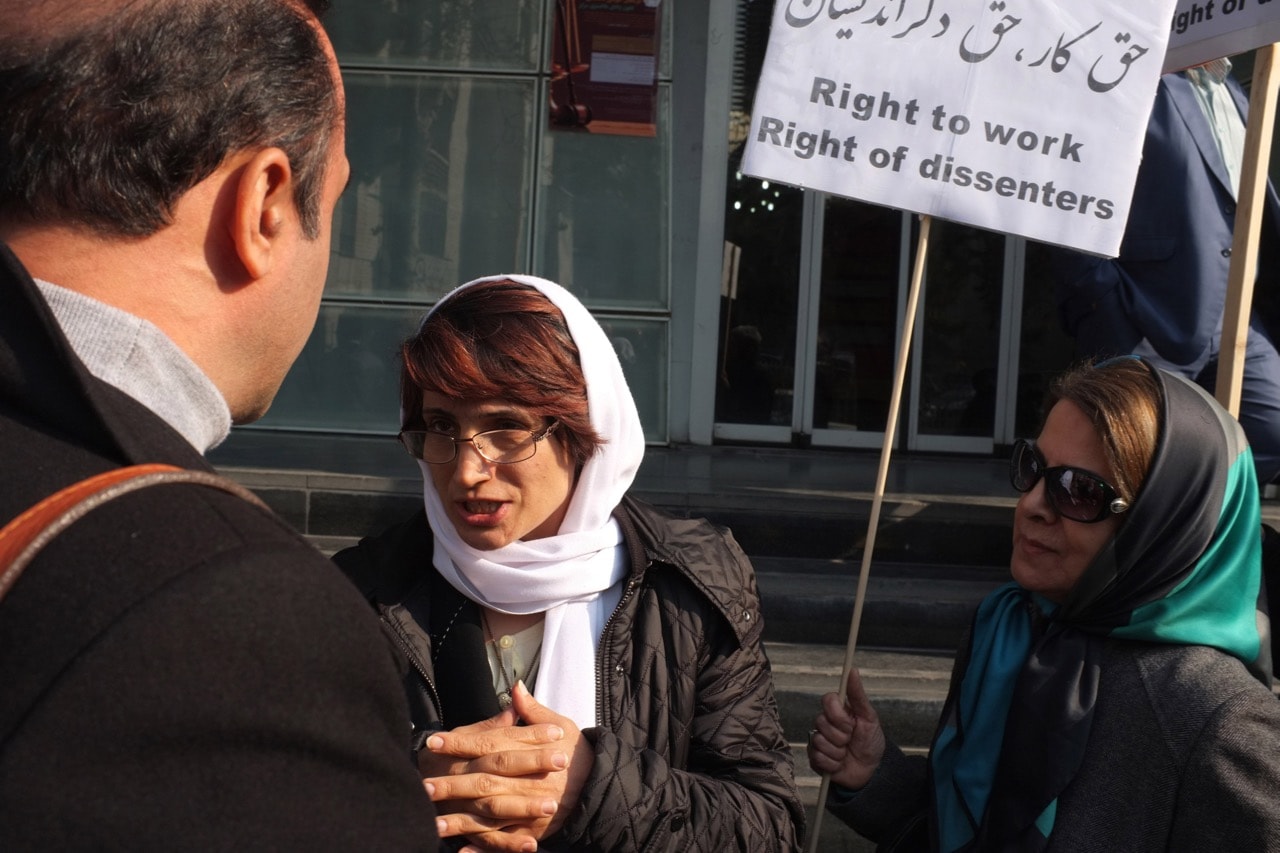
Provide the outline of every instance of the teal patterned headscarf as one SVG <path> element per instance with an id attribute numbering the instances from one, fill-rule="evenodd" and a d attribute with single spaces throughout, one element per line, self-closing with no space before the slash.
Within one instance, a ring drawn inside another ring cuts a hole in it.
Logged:
<path id="1" fill-rule="evenodd" d="M 1160 429 L 1152 464 L 1116 536 L 1104 546 L 1060 608 L 1011 582 L 986 598 L 975 616 L 964 679 L 950 694 L 930 756 L 939 850 L 1043 851 L 1053 830 L 1057 799 L 1078 770 L 1089 736 L 1107 639 L 1213 646 L 1243 662 L 1264 684 L 1271 685 L 1269 647 L 1261 633 L 1268 623 L 1259 613 L 1261 534 L 1259 497 L 1251 453 L 1239 424 L 1196 384 L 1149 366 L 1161 390 Z"/>

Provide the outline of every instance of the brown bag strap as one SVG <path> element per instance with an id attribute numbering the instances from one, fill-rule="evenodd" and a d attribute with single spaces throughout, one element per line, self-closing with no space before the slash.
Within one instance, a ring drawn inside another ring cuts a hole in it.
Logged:
<path id="1" fill-rule="evenodd" d="M 97 507 L 124 494 L 154 485 L 174 483 L 193 483 L 213 487 L 238 496 L 268 511 L 266 506 L 255 494 L 237 483 L 210 472 L 188 470 L 165 464 L 141 464 L 108 471 L 73 484 L 46 498 L 22 513 L 0 530 L 0 601 L 6 595 L 26 567 L 45 545 L 73 523 Z"/>

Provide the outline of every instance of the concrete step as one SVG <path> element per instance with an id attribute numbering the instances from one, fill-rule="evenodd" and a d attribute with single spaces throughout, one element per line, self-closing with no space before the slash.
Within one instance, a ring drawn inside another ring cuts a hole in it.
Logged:
<path id="1" fill-rule="evenodd" d="M 784 457 L 716 453 L 704 462 L 755 460 L 767 467 L 753 473 L 755 480 L 722 490 L 714 473 L 706 480 L 674 465 L 689 454 L 657 454 L 657 467 L 637 483 L 636 494 L 678 515 L 704 517 L 729 528 L 756 566 L 763 601 L 767 640 L 843 644 L 847 639 L 872 502 L 868 492 L 833 489 L 835 482 L 808 482 L 828 470 L 816 463 L 798 473 Z M 980 495 L 958 496 L 913 490 L 884 496 L 860 633 L 866 645 L 949 650 L 958 642 L 979 599 L 1007 578 L 1011 498 Z M 421 506 L 421 481 L 416 476 L 396 477 L 235 468 L 223 470 L 250 488 L 328 554 L 408 517 Z M 967 467 L 963 479 L 971 482 L 974 473 Z"/>
<path id="2" fill-rule="evenodd" d="M 729 528 L 747 553 L 754 558 L 775 557 L 826 560 L 861 560 L 873 499 L 866 492 L 832 492 L 819 489 L 745 488 L 724 492 L 676 491 L 652 485 L 636 487 L 634 494 L 681 517 L 703 517 Z M 883 497 L 875 541 L 876 558 L 910 563 L 994 566 L 1007 565 L 1012 499 L 977 496 L 898 494 Z M 258 493 L 275 511 L 301 531 L 311 536 L 342 538 L 365 536 L 405 519 L 421 506 L 421 482 L 413 478 L 234 468 L 221 470 Z"/>
<path id="3" fill-rule="evenodd" d="M 996 567 L 873 561 L 870 568 L 859 630 L 859 642 L 867 646 L 953 651 L 970 623 L 974 609 L 984 596 L 1008 579 L 1007 566 Z M 846 644 L 856 600 L 860 562 L 753 556 L 762 600 L 766 639 L 784 642 Z"/>
<path id="4" fill-rule="evenodd" d="M 876 562 L 871 566 L 859 631 L 859 642 L 868 646 L 952 652 L 969 626 L 974 609 L 985 595 L 1007 580 L 1007 568 L 910 564 Z M 854 609 L 860 566 L 851 562 L 772 557 L 752 557 L 762 601 L 766 640 L 777 643 L 846 644 Z M 357 537 L 311 536 L 307 538 L 327 556 L 358 541 Z"/>
<path id="5" fill-rule="evenodd" d="M 859 834 L 829 813 L 824 813 L 821 822 L 817 827 L 819 841 L 816 850 L 820 853 L 875 853 L 877 845 Z M 805 808 L 806 818 L 806 846 L 808 837 L 815 830 L 815 817 L 817 813 L 816 801 L 819 790 L 819 779 L 815 776 L 812 780 L 798 779 L 800 796 Z M 804 749 L 796 750 L 797 769 L 805 762 Z"/>
<path id="6" fill-rule="evenodd" d="M 928 749 L 947 692 L 954 655 L 948 654 L 861 647 L 854 655 L 853 665 L 857 667 L 887 735 L 905 749 Z M 803 747 L 824 693 L 842 691 L 841 676 L 844 664 L 845 646 L 766 642 L 766 649 L 773 671 L 775 690 L 786 737 Z"/>
<path id="7" fill-rule="evenodd" d="M 677 515 L 706 518 L 730 529 L 744 550 L 754 557 L 802 557 L 839 560 L 860 560 L 867 540 L 872 501 L 867 496 L 832 497 L 783 495 L 763 499 L 734 496 L 727 500 L 705 499 L 694 505 L 677 501 L 673 495 L 655 493 L 641 496 Z M 903 562 L 984 565 L 1008 563 L 1012 503 L 1005 501 L 943 501 L 899 496 L 887 498 L 882 505 L 875 538 L 875 554 Z"/>

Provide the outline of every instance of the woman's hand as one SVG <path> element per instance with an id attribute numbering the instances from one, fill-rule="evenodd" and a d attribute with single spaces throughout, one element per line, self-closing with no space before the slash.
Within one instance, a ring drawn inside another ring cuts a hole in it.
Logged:
<path id="1" fill-rule="evenodd" d="M 859 790 L 869 781 L 882 760 L 885 749 L 885 738 L 876 713 L 862 685 L 859 671 L 854 667 L 849 673 L 846 686 L 846 700 L 842 702 L 837 693 L 827 693 L 822 700 L 823 711 L 815 719 L 807 750 L 810 766 L 816 772 L 830 776 L 832 782 L 853 790 Z"/>
<path id="2" fill-rule="evenodd" d="M 484 722 L 431 736 L 419 758 L 426 789 L 441 815 L 437 822 L 441 837 L 465 835 L 480 850 L 535 851 L 536 840 L 555 833 L 576 805 L 594 762 L 593 751 L 573 721 L 538 703 L 520 682 L 513 691 L 513 707 Z M 517 717 L 528 725 L 514 726 Z"/>

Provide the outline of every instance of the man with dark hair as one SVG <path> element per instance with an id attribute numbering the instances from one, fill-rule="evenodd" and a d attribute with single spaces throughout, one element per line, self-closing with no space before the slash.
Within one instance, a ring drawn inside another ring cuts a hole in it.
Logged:
<path id="1" fill-rule="evenodd" d="M 344 95 L 334 52 L 311 5 L 297 0 L 0 0 L 0 420 L 0 527 L 55 491 L 95 474 L 145 462 L 210 472 L 202 453 L 223 440 L 231 426 L 264 414 L 315 322 L 329 258 L 330 219 L 350 172 L 344 153 Z M 0 602 L 0 843 L 4 849 L 436 849 L 435 814 L 409 757 L 409 723 L 395 658 L 359 595 L 331 564 L 277 518 L 233 495 L 189 483 L 146 488 L 105 503 L 53 539 Z"/>

